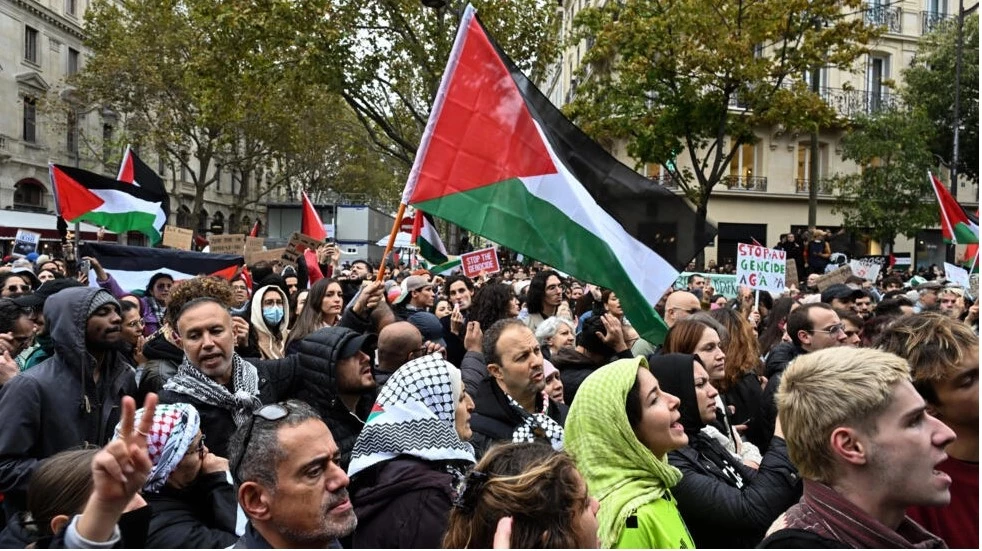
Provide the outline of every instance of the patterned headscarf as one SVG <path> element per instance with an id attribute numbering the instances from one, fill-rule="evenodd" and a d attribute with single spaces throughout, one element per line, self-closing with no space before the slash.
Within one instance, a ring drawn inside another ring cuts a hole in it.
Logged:
<path id="1" fill-rule="evenodd" d="M 348 475 L 352 476 L 375 465 L 402 455 L 407 455 L 430 461 L 462 461 L 473 464 L 475 460 L 471 445 L 461 440 L 455 429 L 455 410 L 463 390 L 460 371 L 437 353 L 415 359 L 400 367 L 388 380 L 381 390 L 370 415 L 354 446 Z"/>
<path id="2" fill-rule="evenodd" d="M 160 405 L 156 407 L 151 428 L 147 436 L 149 457 L 153 465 L 144 487 L 144 491 L 154 493 L 163 488 L 169 476 L 186 455 L 200 428 L 200 416 L 195 407 L 185 403 Z M 143 416 L 144 409 L 140 408 L 135 415 L 135 423 Z M 115 428 L 114 438 L 119 438 L 122 421 Z"/>
<path id="3" fill-rule="evenodd" d="M 659 459 L 639 441 L 628 421 L 625 406 L 628 393 L 636 380 L 639 367 L 648 368 L 647 361 L 642 357 L 616 361 L 598 369 L 581 384 L 566 419 L 566 451 L 572 455 L 592 494 L 600 503 L 600 509 L 597 517 L 602 548 L 610 548 L 617 543 L 627 520 L 640 506 L 664 497 L 672 498 L 668 490 L 681 480 L 682 472 L 669 464 L 667 456 Z"/>

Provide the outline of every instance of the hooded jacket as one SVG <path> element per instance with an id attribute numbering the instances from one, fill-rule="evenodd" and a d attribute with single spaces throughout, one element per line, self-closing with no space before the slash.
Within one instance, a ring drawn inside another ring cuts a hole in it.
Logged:
<path id="1" fill-rule="evenodd" d="M 693 371 L 693 356 L 684 354 L 662 355 L 652 363 L 651 369 L 663 390 L 678 397 L 682 424 L 689 438 L 689 445 L 668 454 L 669 462 L 683 473 L 682 479 L 672 490 L 683 518 L 698 548 L 752 548 L 762 540 L 768 527 L 780 514 L 797 501 L 801 494 L 801 481 L 787 454 L 783 438 L 775 436 L 757 471 L 747 467 L 730 453 L 717 441 L 700 431 L 705 425 L 700 416 Z"/>
<path id="2" fill-rule="evenodd" d="M 277 359 L 284 357 L 284 347 L 288 334 L 288 328 L 290 317 L 290 305 L 288 295 L 277 285 L 270 284 L 260 288 L 253 296 L 250 309 L 251 325 L 256 334 L 256 346 L 264 359 Z M 283 302 L 283 317 L 275 330 L 269 327 L 263 315 L 262 299 L 268 291 L 273 291 L 278 293 Z"/>
<path id="3" fill-rule="evenodd" d="M 225 471 L 202 474 L 192 485 L 180 491 L 166 486 L 157 492 L 145 492 L 145 498 L 153 511 L 146 539 L 146 548 L 174 549 L 179 548 L 226 548 L 235 544 L 239 538 L 235 533 L 237 518 L 237 499 L 234 487 L 228 483 Z"/>
<path id="4" fill-rule="evenodd" d="M 112 437 L 114 427 L 119 420 L 121 399 L 125 395 L 135 395 L 136 388 L 133 368 L 124 362 L 122 353 L 112 351 L 106 352 L 100 371 L 99 382 L 94 381 L 95 358 L 87 352 L 85 334 L 90 306 L 97 294 L 107 292 L 99 288 L 77 287 L 61 291 L 48 299 L 43 310 L 54 346 L 54 356 L 9 381 L 0 391 L 0 476 L 0 490 L 5 494 L 8 511 L 23 509 L 27 483 L 39 461 L 61 451 L 85 444 L 102 446 Z"/>

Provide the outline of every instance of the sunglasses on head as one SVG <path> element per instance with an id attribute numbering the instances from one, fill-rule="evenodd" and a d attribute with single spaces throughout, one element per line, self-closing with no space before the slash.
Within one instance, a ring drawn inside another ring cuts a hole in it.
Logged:
<path id="1" fill-rule="evenodd" d="M 271 404 L 263 407 L 253 413 L 248 420 L 245 431 L 245 437 L 241 448 L 234 459 L 230 464 L 231 473 L 237 477 L 240 468 L 251 440 L 256 417 L 269 421 L 277 421 L 282 419 L 289 415 L 290 411 L 284 404 Z"/>

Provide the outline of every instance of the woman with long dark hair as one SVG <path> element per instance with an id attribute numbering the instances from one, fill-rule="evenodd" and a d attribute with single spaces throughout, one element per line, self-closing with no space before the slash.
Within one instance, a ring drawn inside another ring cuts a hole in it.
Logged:
<path id="1" fill-rule="evenodd" d="M 487 331 L 497 320 L 517 317 L 519 313 L 519 301 L 511 286 L 500 283 L 489 283 L 479 288 L 473 298 L 469 312 L 469 320 L 479 322 L 482 331 Z"/>
<path id="2" fill-rule="evenodd" d="M 341 285 L 337 280 L 324 278 L 318 281 L 310 288 L 305 305 L 294 326 L 290 331 L 286 344 L 287 355 L 299 352 L 299 341 L 322 327 L 331 327 L 339 324 L 343 311 L 343 293 Z"/>

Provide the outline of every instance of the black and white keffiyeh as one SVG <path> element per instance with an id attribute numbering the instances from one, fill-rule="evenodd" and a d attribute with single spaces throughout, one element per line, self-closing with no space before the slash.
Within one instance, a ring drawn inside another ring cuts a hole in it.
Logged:
<path id="1" fill-rule="evenodd" d="M 402 455 L 406 455 L 429 461 L 460 461 L 473 464 L 475 459 L 471 445 L 461 440 L 455 429 L 455 408 L 464 390 L 459 369 L 443 359 L 438 353 L 415 359 L 400 367 L 388 380 L 381 390 L 365 425 L 358 437 L 353 450 L 348 475 L 352 476 L 375 465 Z"/>
<path id="2" fill-rule="evenodd" d="M 522 416 L 523 422 L 513 432 L 512 439 L 513 443 L 531 443 L 538 439 L 547 439 L 552 447 L 557 451 L 563 450 L 564 431 L 562 426 L 548 415 L 549 400 L 544 391 L 541 396 L 542 400 L 542 411 L 528 412 L 509 395 L 505 392 L 506 397 L 511 407 Z"/>
<path id="3" fill-rule="evenodd" d="M 258 383 L 259 379 L 256 367 L 233 352 L 232 361 L 232 379 L 234 394 L 223 385 L 217 383 L 189 363 L 187 356 L 185 356 L 175 375 L 164 384 L 164 389 L 187 395 L 201 402 L 231 411 L 237 428 L 248 421 L 250 415 L 262 407 L 259 397 Z"/>

